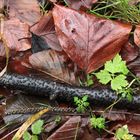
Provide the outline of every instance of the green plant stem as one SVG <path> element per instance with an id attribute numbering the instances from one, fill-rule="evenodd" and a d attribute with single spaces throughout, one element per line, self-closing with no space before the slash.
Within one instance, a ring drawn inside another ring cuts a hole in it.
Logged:
<path id="1" fill-rule="evenodd" d="M 137 81 L 140 85 L 140 78 L 139 78 L 136 76 L 131 72 L 129 72 L 132 77 L 137 80 Z"/>
<path id="2" fill-rule="evenodd" d="M 112 135 L 114 135 L 116 134 L 104 128 L 103 130 Z"/>
<path id="3" fill-rule="evenodd" d="M 99 8 L 98 8 L 94 10 L 90 10 L 96 12 L 97 11 L 105 9 L 116 5 L 120 3 L 120 1 L 115 3 Z"/>
<path id="4" fill-rule="evenodd" d="M 120 97 L 119 99 L 114 101 L 114 103 L 113 103 L 104 110 L 103 114 L 109 109 L 111 108 L 121 100 L 123 98 Z"/>
<path id="5" fill-rule="evenodd" d="M 132 85 L 136 80 L 137 79 L 133 79 L 129 84 L 127 87 L 128 88 L 130 88 Z"/>

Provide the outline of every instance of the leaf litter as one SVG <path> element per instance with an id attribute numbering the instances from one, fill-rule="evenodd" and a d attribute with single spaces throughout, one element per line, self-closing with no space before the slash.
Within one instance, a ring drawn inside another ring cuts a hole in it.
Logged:
<path id="1" fill-rule="evenodd" d="M 10 1 L 5 0 L 4 3 L 8 10 L 7 12 L 8 16 L 5 17 L 4 22 L 4 39 L 6 39 L 10 54 L 9 55 L 9 59 L 14 58 L 16 54 L 11 52 L 23 51 L 24 54 L 27 54 L 26 50 L 29 50 L 31 54 L 28 61 L 32 64 L 33 69 L 41 70 L 45 73 L 50 73 L 54 77 L 59 80 L 64 82 L 73 84 L 77 83 L 77 78 L 80 78 L 76 75 L 80 70 L 86 73 L 90 73 L 102 67 L 106 61 L 111 60 L 115 55 L 121 51 L 121 55 L 128 65 L 129 69 L 133 72 L 138 76 L 140 76 L 139 61 L 140 32 L 138 24 L 133 34 L 134 36 L 134 44 L 131 44 L 130 38 L 130 33 L 133 25 L 116 20 L 110 20 L 99 17 L 95 15 L 88 14 L 85 10 L 90 10 L 94 4 L 96 4 L 99 0 L 77 0 L 75 1 L 63 0 L 67 7 L 55 4 L 49 8 L 49 12 L 42 16 L 40 11 L 39 4 L 40 1 L 35 0 L 27 1 L 28 0 L 14 1 L 10 0 Z M 74 117 L 70 117 L 68 121 L 64 122 L 54 130 L 48 135 L 48 139 L 63 138 L 68 138 L 68 134 L 72 134 L 71 137 L 73 139 L 81 139 L 85 137 L 90 140 L 90 139 L 99 138 L 98 131 L 94 132 L 89 129 L 89 126 L 86 122 L 84 130 L 82 127 L 81 117 L 77 117 L 73 114 Z M 113 115 L 110 110 L 109 114 L 106 114 L 109 121 L 108 125 L 112 122 L 119 124 L 119 122 L 116 122 L 123 119 L 125 124 L 127 124 L 129 130 L 132 134 L 139 135 L 139 123 L 135 122 L 135 121 L 128 123 L 125 116 L 122 116 L 126 113 L 124 110 L 124 114 L 117 114 Z M 36 114 L 23 124 L 18 131 L 14 137 L 19 139 L 22 135 L 27 129 L 27 128 L 37 119 L 41 116 Z M 5 56 L 5 51 L 2 43 L 0 46 L 0 56 Z M 50 2 L 55 3 L 63 4 L 59 0 Z M 111 79 L 109 77 L 108 81 L 102 81 L 107 84 Z M 133 116 L 133 112 L 130 111 L 129 117 Z M 125 77 L 121 77 L 124 75 L 120 75 L 123 82 L 125 79 Z M 46 114 L 47 110 L 46 109 L 44 113 L 42 109 L 42 114 Z M 112 136 L 110 133 L 107 137 L 111 138 Z M 103 73 L 104 76 L 108 75 L 107 73 Z M 72 126 L 74 131 L 70 131 Z M 74 124 L 72 120 L 77 121 Z M 123 86 L 121 82 L 119 86 Z M 2 6 L 3 4 L 1 1 L 0 3 Z M 114 87 L 115 89 L 116 83 L 115 82 Z M 83 135 L 82 129 L 85 133 Z M 119 110 L 115 111 L 119 113 Z M 21 62 L 24 60 L 20 60 Z M 66 60 L 70 60 L 70 62 Z M 114 67 L 113 65 L 110 67 Z"/>

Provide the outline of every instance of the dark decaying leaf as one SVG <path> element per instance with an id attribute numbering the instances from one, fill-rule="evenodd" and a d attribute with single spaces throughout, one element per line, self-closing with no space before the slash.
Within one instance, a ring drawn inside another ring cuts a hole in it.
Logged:
<path id="1" fill-rule="evenodd" d="M 58 79 L 67 83 L 76 84 L 77 82 L 75 75 L 73 71 L 69 69 L 68 68 L 65 63 L 66 63 L 65 60 L 66 62 L 65 55 L 66 57 L 65 53 L 63 54 L 57 52 L 53 50 L 48 50 L 40 52 L 34 54 L 29 57 L 29 61 L 32 66 L 36 69 L 42 70 L 43 71 L 49 73 Z"/>
<path id="2" fill-rule="evenodd" d="M 134 40 L 136 44 L 136 45 L 140 47 L 140 26 L 136 26 L 136 28 L 134 32 Z"/>
<path id="3" fill-rule="evenodd" d="M 128 128 L 130 132 L 131 133 L 135 135 L 139 135 L 140 137 L 140 121 L 138 120 L 139 121 L 135 120 L 131 120 L 131 121 L 127 123 L 128 127 Z"/>
<path id="4" fill-rule="evenodd" d="M 140 136 L 140 120 L 130 119 L 132 120 L 122 121 L 117 121 L 112 123 L 111 126 L 111 130 L 109 131 L 116 131 L 116 130 L 124 125 L 127 125 L 128 127 L 129 132 L 134 135 Z"/>
<path id="5" fill-rule="evenodd" d="M 115 113 L 107 112 L 109 113 L 104 113 L 103 116 L 109 120 L 112 121 L 125 121 L 126 119 L 126 115 L 122 113 Z M 116 110 L 116 112 L 117 112 L 117 111 Z M 123 112 L 123 111 L 122 110 L 122 112 Z"/>
<path id="6" fill-rule="evenodd" d="M 48 46 L 53 49 L 58 51 L 62 51 L 62 49 L 56 35 L 55 30 L 54 23 L 53 19 L 52 14 L 50 11 L 49 13 L 44 15 L 40 20 L 38 24 L 35 25 L 29 30 L 36 35 L 41 36 L 41 38 L 45 40 L 46 41 L 46 45 L 44 46 Z"/>
<path id="7" fill-rule="evenodd" d="M 135 59 L 135 60 L 128 64 L 128 68 L 135 74 L 136 74 L 136 76 L 140 77 L 140 56 L 137 56 L 139 57 Z"/>
<path id="8" fill-rule="evenodd" d="M 5 47 L 4 47 L 2 42 L 0 42 L 0 56 L 5 56 Z"/>
<path id="9" fill-rule="evenodd" d="M 26 24 L 32 25 L 37 22 L 40 18 L 41 16 L 40 12 L 40 8 L 37 0 L 19 0 L 21 1 L 17 0 L 7 0 L 7 4 L 9 7 L 9 17 L 11 18 L 15 18 L 15 17 L 19 19 L 23 22 L 28 23 Z"/>
<path id="10" fill-rule="evenodd" d="M 5 39 L 8 46 L 10 50 L 20 51 L 24 51 L 31 48 L 31 46 L 28 40 L 26 39 L 22 39 L 24 38 L 28 38 L 29 36 L 29 26 L 26 24 L 21 22 L 17 19 L 10 19 L 12 20 L 5 21 L 4 24 L 4 29 L 3 38 Z M 3 53 L 0 54 L 1 56 Z M 3 44 L 2 46 L 4 47 Z"/>
<path id="11" fill-rule="evenodd" d="M 121 49 L 124 44 L 128 39 L 129 34 L 131 30 L 131 25 L 124 24 L 122 23 L 109 20 L 97 17 L 94 15 L 87 14 L 83 12 L 79 12 L 62 6 L 56 5 L 54 6 L 53 13 L 54 21 L 59 41 L 62 47 L 67 54 L 77 65 L 88 73 L 89 73 L 97 69 L 103 65 L 106 61 L 112 59 Z"/>
<path id="12" fill-rule="evenodd" d="M 47 140 L 51 140 L 62 139 L 69 140 L 73 140 L 79 136 L 78 133 L 79 127 L 80 129 L 81 121 L 81 117 L 79 116 L 75 117 L 72 117 L 63 125 L 52 134 Z"/>
<path id="13" fill-rule="evenodd" d="M 96 130 L 92 130 L 92 132 L 89 132 L 89 128 L 85 127 L 81 130 L 82 136 L 78 139 L 81 140 L 98 140 L 99 136 L 100 137 L 97 131 Z"/>
<path id="14" fill-rule="evenodd" d="M 127 63 L 132 61 L 138 57 L 139 53 L 139 48 L 135 45 L 131 45 L 128 41 L 124 46 L 121 51 L 121 55 L 124 61 L 125 60 Z"/>
<path id="15" fill-rule="evenodd" d="M 51 49 L 50 48 L 46 42 L 45 39 L 40 36 L 36 35 L 32 33 L 31 44 L 32 42 L 32 49 L 31 47 L 32 53 L 36 53 L 47 49 Z"/>
<path id="16" fill-rule="evenodd" d="M 65 0 L 68 5 L 68 7 L 78 10 L 81 9 L 91 9 L 92 8 L 92 4 L 97 2 L 99 0 Z"/>
<path id="17" fill-rule="evenodd" d="M 39 97 L 40 98 L 38 98 L 31 96 L 22 95 L 21 92 L 17 92 L 15 93 L 19 93 L 18 94 L 11 97 L 7 99 L 6 104 L 5 113 L 8 112 L 6 113 L 16 110 L 23 110 L 21 109 L 28 110 L 30 108 L 40 107 L 41 106 L 36 103 L 49 104 L 47 105 L 51 104 L 47 99 Z M 18 114 L 18 111 L 17 114 L 13 114 L 4 116 L 4 118 L 3 118 L 6 124 L 12 122 L 16 122 L 14 123 L 21 122 L 22 122 L 26 120 L 33 112 L 26 114 L 26 111 L 25 114 Z M 53 103 L 52 105 L 54 105 Z"/>

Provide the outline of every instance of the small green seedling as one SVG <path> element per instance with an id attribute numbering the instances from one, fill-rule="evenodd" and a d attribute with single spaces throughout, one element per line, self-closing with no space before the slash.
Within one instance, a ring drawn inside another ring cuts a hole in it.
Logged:
<path id="1" fill-rule="evenodd" d="M 97 117 L 95 116 L 91 118 L 90 119 L 90 123 L 93 128 L 100 129 L 104 129 L 105 127 L 105 118 L 101 117 Z"/>
<path id="2" fill-rule="evenodd" d="M 88 100 L 88 96 L 86 95 L 82 97 L 82 99 L 77 98 L 79 97 L 74 97 L 74 103 L 76 104 L 77 108 L 76 107 L 77 111 L 77 112 L 82 113 L 84 113 L 86 110 L 88 106 L 89 108 L 89 102 L 86 100 Z"/>
<path id="3" fill-rule="evenodd" d="M 127 125 L 125 125 L 122 127 L 117 129 L 115 135 L 116 140 L 136 140 L 134 136 L 130 134 L 129 135 L 129 131 Z"/>
<path id="4" fill-rule="evenodd" d="M 80 77 L 79 80 L 80 86 L 84 86 L 89 87 L 93 85 L 94 84 L 93 79 L 93 75 L 89 74 L 87 74 L 86 77 L 86 81 L 85 82 L 81 81 Z"/>
<path id="5" fill-rule="evenodd" d="M 85 86 L 89 86 L 88 87 L 93 85 L 94 84 L 93 79 L 93 75 L 87 74 L 85 85 Z"/>
<path id="6" fill-rule="evenodd" d="M 111 88 L 116 91 L 117 91 L 118 94 L 122 94 L 122 97 L 127 97 L 130 101 L 132 98 L 131 93 L 132 95 L 132 90 L 130 89 L 128 81 L 126 80 L 127 76 L 127 75 L 129 72 L 129 71 L 126 65 L 126 62 L 122 60 L 121 56 L 118 54 L 113 58 L 115 59 L 106 62 L 104 66 L 104 69 L 99 71 L 98 73 L 92 73 L 95 74 L 95 75 L 99 81 L 101 83 L 107 85 L 105 84 L 111 83 Z"/>
<path id="7" fill-rule="evenodd" d="M 31 127 L 32 135 L 27 131 L 25 131 L 25 133 L 23 135 L 23 139 L 26 140 L 38 140 L 39 138 L 38 137 L 39 133 L 40 135 L 43 129 L 44 120 L 43 122 L 43 120 L 39 120 L 37 121 L 33 124 L 32 125 Z"/>

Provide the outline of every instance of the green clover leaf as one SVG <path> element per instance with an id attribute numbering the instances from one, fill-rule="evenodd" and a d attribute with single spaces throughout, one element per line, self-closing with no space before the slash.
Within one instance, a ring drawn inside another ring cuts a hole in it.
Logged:
<path id="1" fill-rule="evenodd" d="M 101 70 L 101 71 L 95 74 L 97 78 L 98 80 L 99 78 L 99 82 L 103 84 L 107 84 L 108 83 L 112 80 L 111 76 L 109 72 L 105 70 Z"/>
<path id="2" fill-rule="evenodd" d="M 128 85 L 128 81 L 126 80 L 126 76 L 121 74 L 117 76 L 111 81 L 111 87 L 112 89 L 117 91 L 122 89 L 122 88 L 127 86 Z"/>
<path id="3" fill-rule="evenodd" d="M 118 54 L 113 58 L 115 59 L 106 62 L 105 65 L 105 70 L 113 74 L 116 73 L 124 73 L 122 74 L 127 75 L 129 71 L 126 65 L 126 62 L 124 61 L 122 61 L 122 59 L 120 55 Z"/>
<path id="4" fill-rule="evenodd" d="M 37 121 L 33 124 L 32 125 L 31 127 L 32 133 L 37 135 L 41 133 L 44 122 L 43 120 L 39 120 Z"/>

